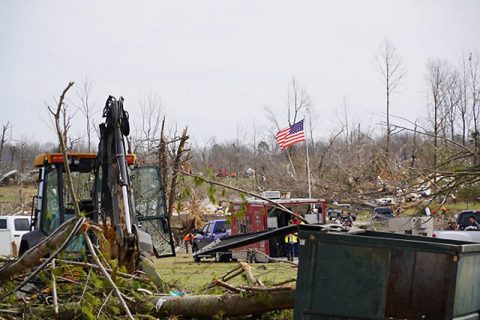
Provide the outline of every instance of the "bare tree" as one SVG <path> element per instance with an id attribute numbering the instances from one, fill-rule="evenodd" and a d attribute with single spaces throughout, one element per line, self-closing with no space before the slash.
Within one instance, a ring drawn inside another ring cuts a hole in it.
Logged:
<path id="1" fill-rule="evenodd" d="M 63 91 L 58 101 L 56 109 L 52 109 L 49 105 L 48 109 L 53 117 L 58 138 L 59 142 L 59 149 L 63 156 L 64 168 L 65 170 L 66 184 L 70 193 L 74 207 L 74 210 L 76 217 L 80 217 L 80 211 L 78 203 L 78 199 L 74 189 L 72 179 L 71 180 L 70 168 L 68 164 L 67 149 L 66 145 L 68 134 L 68 130 L 70 127 L 70 123 L 71 117 L 67 115 L 67 106 L 64 102 L 65 96 L 68 91 L 74 84 L 74 82 L 69 82 L 65 89 Z M 61 124 L 61 120 L 63 123 L 63 129 Z"/>
<path id="2" fill-rule="evenodd" d="M 308 127 L 310 142 L 311 143 L 313 148 L 315 148 L 315 144 L 314 133 L 315 129 L 316 129 L 319 118 L 317 111 L 313 106 L 311 102 L 306 108 L 308 116 Z"/>
<path id="3" fill-rule="evenodd" d="M 412 149 L 411 162 L 410 167 L 413 168 L 415 167 L 415 162 L 417 158 L 418 148 L 418 135 L 417 131 L 418 125 L 416 120 L 414 123 L 414 124 L 412 144 Z"/>
<path id="4" fill-rule="evenodd" d="M 159 140 L 162 122 L 162 103 L 160 97 L 150 92 L 146 94 L 140 102 L 141 122 L 138 127 L 140 128 L 140 132 L 137 132 L 136 151 L 143 159 L 139 159 L 144 162 L 155 162 L 152 151 L 155 148 L 159 145 Z"/>
<path id="5" fill-rule="evenodd" d="M 93 119 L 97 112 L 94 107 L 90 102 L 90 97 L 94 86 L 94 82 L 88 80 L 86 77 L 81 84 L 81 88 L 76 90 L 76 94 L 79 100 L 80 100 L 80 104 L 79 108 L 85 117 L 86 124 L 87 146 L 87 151 L 91 153 L 92 145 L 92 133 L 94 125 L 93 123 Z"/>
<path id="6" fill-rule="evenodd" d="M 161 144 L 164 144 L 164 146 L 160 146 L 160 150 L 167 150 L 166 144 L 170 143 L 171 151 L 171 158 L 170 165 L 171 163 L 172 174 L 169 185 L 167 212 L 170 219 L 173 211 L 176 195 L 178 175 L 183 163 L 189 160 L 189 150 L 186 146 L 187 142 L 189 138 L 187 131 L 188 131 L 186 126 L 182 132 L 181 136 L 175 136 L 172 141 L 167 141 L 164 135 L 162 130 Z M 160 157 L 166 160 L 167 156 L 165 155 Z M 164 166 L 166 161 L 161 160 Z M 165 182 L 167 178 L 162 178 Z M 165 177 L 166 173 L 162 174 Z M 165 188 L 167 185 L 165 183 Z M 161 126 L 164 128 L 164 125 Z"/>
<path id="7" fill-rule="evenodd" d="M 449 70 L 447 61 L 438 59 L 436 60 L 429 60 L 427 63 L 427 74 L 426 78 L 428 87 L 428 93 L 430 98 L 432 123 L 433 129 L 433 145 L 434 149 L 433 154 L 433 169 L 437 168 L 438 142 L 438 136 L 441 131 L 441 127 L 444 123 L 444 119 L 442 116 L 442 107 L 446 99 L 447 93 Z"/>
<path id="8" fill-rule="evenodd" d="M 65 146 L 68 150 L 72 150 L 74 147 L 75 143 L 79 141 L 80 139 L 81 138 L 76 138 L 72 136 L 70 136 L 70 130 L 72 126 L 72 121 L 78 109 L 71 112 L 69 109 L 69 105 L 66 103 L 62 103 L 60 108 L 59 110 L 61 118 L 63 125 L 63 132 L 64 138 Z M 52 115 L 56 115 L 53 112 Z"/>
<path id="9" fill-rule="evenodd" d="M 10 138 L 9 139 L 8 132 L 10 128 L 11 130 L 11 126 L 9 121 L 7 121 L 7 123 L 2 125 L 0 141 L 0 170 L 1 168 L 1 164 L 3 153 L 4 148 L 6 143 Z"/>
<path id="10" fill-rule="evenodd" d="M 14 144 L 9 144 L 10 158 L 10 166 L 12 167 L 14 166 L 14 162 L 17 151 L 17 146 Z"/>
<path id="11" fill-rule="evenodd" d="M 478 57 L 474 56 L 470 53 L 468 68 L 468 73 L 470 93 L 470 108 L 472 113 L 473 121 L 473 130 L 471 134 L 474 143 L 475 151 L 475 155 L 474 164 L 479 166 L 480 162 L 480 122 L 480 103 L 479 99 L 480 91 L 480 69 Z"/>
<path id="12" fill-rule="evenodd" d="M 264 106 L 264 110 L 267 116 L 267 119 L 272 123 L 274 127 L 273 130 L 279 131 L 281 128 L 276 115 L 272 108 L 268 106 Z M 273 134 L 273 131 L 272 132 Z"/>
<path id="13" fill-rule="evenodd" d="M 377 68 L 381 75 L 385 87 L 386 101 L 386 125 L 387 129 L 386 134 L 386 151 L 387 157 L 389 157 L 390 149 L 390 142 L 392 130 L 390 124 L 390 103 L 391 95 L 398 87 L 401 81 L 406 75 L 406 68 L 402 59 L 398 54 L 396 49 L 392 42 L 386 37 L 382 42 L 379 50 L 376 56 L 376 60 Z"/>
<path id="14" fill-rule="evenodd" d="M 27 144 L 26 140 L 22 139 L 23 140 L 19 142 L 20 156 L 20 172 L 25 172 L 26 164 L 26 150 Z"/>
<path id="15" fill-rule="evenodd" d="M 348 147 L 350 140 L 350 121 L 348 115 L 348 103 L 347 98 L 348 97 L 344 96 L 342 102 L 342 104 L 338 107 L 337 112 L 337 117 L 339 124 L 341 128 L 341 132 L 344 132 L 344 140 L 347 146 Z"/>
<path id="16" fill-rule="evenodd" d="M 299 86 L 295 78 L 292 76 L 292 82 L 288 89 L 287 96 L 287 110 L 288 122 L 290 126 L 297 122 L 300 112 L 307 109 L 311 103 L 310 98 L 306 91 L 303 87 Z"/>
<path id="17" fill-rule="evenodd" d="M 462 127 L 462 143 L 464 147 L 466 144 L 467 130 L 467 126 L 469 111 L 469 103 L 468 96 L 467 92 L 469 88 L 469 84 L 467 68 L 467 60 L 465 56 L 462 56 L 461 71 L 460 84 L 459 82 L 461 97 L 461 101 L 458 107 L 458 110 L 460 114 Z"/>
<path id="18" fill-rule="evenodd" d="M 446 90 L 447 90 L 447 94 L 445 106 L 445 114 L 447 118 L 449 126 L 450 132 L 450 139 L 455 141 L 455 129 L 458 115 L 462 98 L 462 95 L 460 81 L 460 76 L 457 70 L 452 69 L 449 78 Z"/>
<path id="19" fill-rule="evenodd" d="M 323 152 L 321 153 L 319 162 L 317 166 L 317 174 L 319 179 L 320 179 L 322 175 L 322 171 L 326 155 L 327 155 L 334 144 L 336 139 L 341 135 L 345 128 L 341 128 L 338 132 L 334 133 L 333 131 L 331 134 L 328 143 L 323 150 Z"/>

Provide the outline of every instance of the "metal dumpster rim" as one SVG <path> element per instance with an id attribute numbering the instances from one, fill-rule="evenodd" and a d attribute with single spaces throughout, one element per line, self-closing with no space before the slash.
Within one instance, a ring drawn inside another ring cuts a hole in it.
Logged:
<path id="1" fill-rule="evenodd" d="M 300 239 L 310 240 L 309 239 L 331 243 L 347 244 L 354 246 L 366 246 L 380 248 L 397 248 L 429 252 L 435 252 L 449 254 L 464 254 L 476 252 L 480 252 L 480 244 L 466 242 L 456 241 L 452 244 L 452 240 L 446 241 L 433 241 L 434 238 L 430 238 L 405 235 L 401 235 L 397 238 L 390 233 L 375 232 L 373 233 L 360 233 L 354 234 L 335 232 L 320 232 L 316 230 L 305 230 L 300 227 L 299 234 Z"/>

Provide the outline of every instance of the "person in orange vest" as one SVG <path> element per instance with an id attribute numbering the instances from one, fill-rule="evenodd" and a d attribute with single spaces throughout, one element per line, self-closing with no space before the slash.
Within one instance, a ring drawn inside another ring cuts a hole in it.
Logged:
<path id="1" fill-rule="evenodd" d="M 186 252 L 188 255 L 189 251 L 189 246 L 192 246 L 193 244 L 193 239 L 194 237 L 192 233 L 188 232 L 184 237 L 183 239 L 184 241 Z"/>
<path id="2" fill-rule="evenodd" d="M 285 244 L 287 260 L 289 261 L 293 261 L 294 260 L 295 252 L 295 248 L 297 243 L 298 237 L 294 234 L 292 233 L 285 236 Z M 294 221 L 290 220 L 287 224 L 292 225 Z"/>
<path id="3" fill-rule="evenodd" d="M 294 216 L 293 220 L 293 224 L 298 225 L 299 225 L 301 221 L 296 217 L 298 216 Z M 297 215 L 299 215 L 301 214 L 297 211 L 293 212 Z"/>

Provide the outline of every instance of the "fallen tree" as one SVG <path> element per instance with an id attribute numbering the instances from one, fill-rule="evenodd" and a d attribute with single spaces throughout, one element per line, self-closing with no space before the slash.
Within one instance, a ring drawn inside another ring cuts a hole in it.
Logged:
<path id="1" fill-rule="evenodd" d="M 241 294 L 226 294 L 218 296 L 214 295 L 200 295 L 181 297 L 175 297 L 159 298 L 155 301 L 156 309 L 151 314 L 156 316 L 175 315 L 180 315 L 194 317 L 206 317 L 210 318 L 216 315 L 221 315 L 227 317 L 261 314 L 269 311 L 289 309 L 293 308 L 294 304 L 295 289 L 289 288 L 290 289 L 267 292 L 259 292 L 245 296 Z"/>
<path id="2" fill-rule="evenodd" d="M 130 309 L 137 315 L 147 315 L 161 318 L 179 316 L 200 318 L 229 317 L 234 317 L 263 314 L 267 312 L 279 310 L 292 309 L 294 304 L 295 289 L 288 289 L 279 291 L 250 293 L 246 296 L 242 294 L 202 295 L 183 296 L 185 297 L 164 296 L 147 299 L 143 301 L 130 301 Z M 64 304 L 59 306 L 59 313 L 55 314 L 52 306 L 44 306 L 35 308 L 31 310 L 37 316 L 41 318 L 66 319 L 73 319 L 78 317 L 82 312 L 82 307 L 77 304 Z M 22 309 L 12 309 L 9 313 L 14 313 L 18 315 L 23 314 Z"/>

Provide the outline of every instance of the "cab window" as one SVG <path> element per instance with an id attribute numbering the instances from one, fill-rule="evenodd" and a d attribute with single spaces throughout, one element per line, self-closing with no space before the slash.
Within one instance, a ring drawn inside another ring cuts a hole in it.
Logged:
<path id="1" fill-rule="evenodd" d="M 7 219 L 0 219 L 0 230 L 8 229 L 7 228 Z"/>
<path id="2" fill-rule="evenodd" d="M 84 214 L 90 214 L 93 209 L 92 194 L 95 178 L 94 173 L 90 172 L 71 172 L 71 179 L 74 190 L 78 201 L 79 201 L 80 209 Z M 63 181 L 65 181 L 63 191 L 64 206 L 65 216 L 65 222 L 71 218 L 75 216 L 73 200 L 70 192 L 66 184 L 66 175 L 67 174 L 63 173 Z"/>
<path id="3" fill-rule="evenodd" d="M 211 224 L 208 224 L 206 231 L 207 234 L 211 234 L 213 231 L 214 224 L 213 223 L 209 223 Z"/>
<path id="4" fill-rule="evenodd" d="M 220 233 L 225 233 L 228 228 L 226 221 L 221 221 L 217 222 L 217 223 L 215 232 Z"/>
<path id="5" fill-rule="evenodd" d="M 18 218 L 14 220 L 14 226 L 16 231 L 29 231 L 30 229 L 30 224 L 28 219 L 26 218 Z"/>
<path id="6" fill-rule="evenodd" d="M 135 169 L 132 179 L 133 183 L 133 187 L 137 216 L 142 217 L 152 217 L 157 216 L 166 217 L 167 215 L 162 204 L 164 200 L 161 186 L 162 186 L 159 172 L 157 167 L 140 167 Z"/>
<path id="7" fill-rule="evenodd" d="M 206 234 L 209 232 L 209 227 L 210 229 L 211 224 L 207 224 L 203 227 L 202 231 L 205 235 Z"/>
<path id="8" fill-rule="evenodd" d="M 60 216 L 59 199 L 59 195 L 57 183 L 57 178 L 58 176 L 56 168 L 48 173 L 46 181 L 45 200 L 44 207 L 45 209 L 42 215 L 41 220 L 41 230 L 47 234 L 49 234 L 54 230 L 60 225 Z"/>

